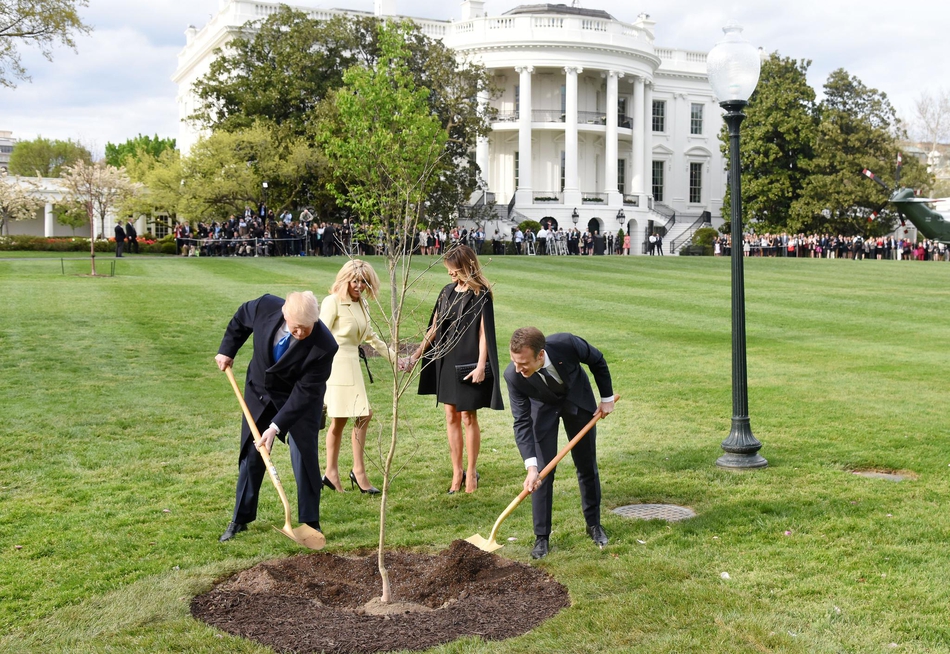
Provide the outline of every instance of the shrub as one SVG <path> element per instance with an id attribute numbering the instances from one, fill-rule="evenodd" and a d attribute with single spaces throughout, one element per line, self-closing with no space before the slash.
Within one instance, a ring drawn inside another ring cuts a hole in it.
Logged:
<path id="1" fill-rule="evenodd" d="M 709 227 L 702 227 L 704 228 L 697 229 L 692 238 L 693 245 L 712 246 L 714 241 L 719 235 L 716 229 Z"/>
<path id="2" fill-rule="evenodd" d="M 529 227 L 535 235 L 542 227 L 540 223 L 536 221 L 532 220 L 523 220 L 517 227 L 524 233 Z"/>

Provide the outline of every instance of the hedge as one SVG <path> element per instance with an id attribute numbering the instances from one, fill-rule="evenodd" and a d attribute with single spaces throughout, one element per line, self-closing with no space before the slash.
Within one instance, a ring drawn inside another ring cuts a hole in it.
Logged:
<path id="1" fill-rule="evenodd" d="M 0 251 L 42 251 L 65 252 L 89 252 L 89 239 L 82 237 L 48 237 L 17 235 L 0 237 Z M 174 237 L 167 237 L 159 241 L 148 239 L 138 239 L 139 253 L 168 253 L 175 254 Z M 101 239 L 95 240 L 95 252 L 115 252 L 115 241 L 113 237 L 107 240 Z M 125 249 L 128 251 L 128 242 Z"/>

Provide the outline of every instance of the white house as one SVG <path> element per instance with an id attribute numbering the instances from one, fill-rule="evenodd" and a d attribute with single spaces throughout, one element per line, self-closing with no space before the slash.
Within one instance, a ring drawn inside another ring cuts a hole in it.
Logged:
<path id="1" fill-rule="evenodd" d="M 523 5 L 497 16 L 486 16 L 483 0 L 463 0 L 459 20 L 412 19 L 425 33 L 492 70 L 501 97 L 481 100 L 492 103 L 499 113 L 490 136 L 477 145 L 475 157 L 500 213 L 495 227 L 506 227 L 526 218 L 605 233 L 623 228 L 635 243 L 644 243 L 651 230 L 666 230 L 666 244 L 677 248 L 705 217 L 718 226 L 726 180 L 718 138 L 722 114 L 706 77 L 706 53 L 657 47 L 654 42 L 654 22 L 644 13 L 629 23 L 603 11 L 558 4 Z M 248 20 L 260 20 L 278 11 L 279 3 L 262 0 L 220 0 L 219 12 L 200 30 L 189 26 L 173 80 L 179 85 L 180 148 L 186 152 L 200 135 L 185 119 L 196 110 L 191 84 L 208 72 L 214 49 L 226 44 Z M 318 19 L 360 12 L 295 7 Z M 394 0 L 376 0 L 376 15 L 395 15 Z"/>

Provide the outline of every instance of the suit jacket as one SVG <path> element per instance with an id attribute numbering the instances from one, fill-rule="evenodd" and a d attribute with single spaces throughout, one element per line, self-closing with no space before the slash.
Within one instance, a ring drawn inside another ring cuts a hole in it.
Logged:
<path id="1" fill-rule="evenodd" d="M 318 320 L 308 338 L 298 341 L 292 338 L 291 345 L 278 362 L 273 361 L 273 342 L 277 331 L 284 321 L 282 310 L 284 299 L 267 294 L 242 305 L 230 321 L 218 352 L 233 358 L 252 333 L 254 352 L 247 370 L 244 396 L 255 422 L 270 408 L 277 412 L 271 420 L 280 428 L 279 437 L 284 440 L 287 432 L 293 432 L 296 437 L 315 437 L 321 427 L 322 411 L 327 380 L 331 372 L 333 358 L 338 348 L 334 338 L 322 322 Z M 246 425 L 242 431 L 242 449 L 246 439 L 250 438 L 250 429 Z"/>
<path id="2" fill-rule="evenodd" d="M 613 390 L 608 367 L 602 353 L 583 339 L 568 333 L 556 333 L 547 337 L 545 351 L 566 388 L 564 397 L 557 396 L 536 373 L 527 379 L 515 371 L 513 363 L 508 366 L 504 375 L 509 391 L 509 396 L 514 422 L 515 439 L 524 460 L 536 456 L 535 444 L 536 438 L 532 416 L 532 408 L 535 412 L 549 410 L 576 414 L 579 408 L 590 414 L 596 413 L 600 400 L 594 396 L 588 377 L 581 364 L 586 364 L 593 375 L 601 397 L 613 397 Z"/>
<path id="3" fill-rule="evenodd" d="M 115 239 L 117 242 L 121 242 L 125 240 L 126 234 L 123 228 L 120 224 L 116 224 L 114 229 L 115 235 Z"/>

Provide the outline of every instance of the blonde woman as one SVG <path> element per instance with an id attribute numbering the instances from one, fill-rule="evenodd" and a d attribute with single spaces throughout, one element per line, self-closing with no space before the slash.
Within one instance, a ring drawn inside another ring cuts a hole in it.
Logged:
<path id="1" fill-rule="evenodd" d="M 449 495 L 458 492 L 464 484 L 467 494 L 476 491 L 479 477 L 476 468 L 480 447 L 480 428 L 477 416 L 478 408 L 504 409 L 499 386 L 499 373 L 491 287 L 481 271 L 475 252 L 469 246 L 457 245 L 447 252 L 443 262 L 452 281 L 442 289 L 432 314 L 427 332 L 420 346 L 404 363 L 411 368 L 424 354 L 429 360 L 420 373 L 419 395 L 436 395 L 436 401 L 444 404 L 448 441 L 453 472 Z M 467 451 L 467 466 L 463 468 L 463 451 Z"/>
<path id="2" fill-rule="evenodd" d="M 344 429 L 350 418 L 355 419 L 351 434 L 353 466 L 349 474 L 352 489 L 357 486 L 362 493 L 379 494 L 379 490 L 371 484 L 365 470 L 364 455 L 367 427 L 372 415 L 360 366 L 359 347 L 362 342 L 369 343 L 374 349 L 394 364 L 398 357 L 375 333 L 370 324 L 368 308 L 364 293 L 375 299 L 381 282 L 372 267 L 365 261 L 354 259 L 347 262 L 339 272 L 329 294 L 321 303 L 320 316 L 339 346 L 328 381 L 325 402 L 330 423 L 326 437 L 327 463 L 323 483 L 329 489 L 343 491 L 338 466 L 338 461 Z"/>

